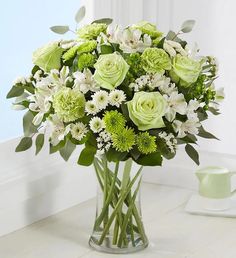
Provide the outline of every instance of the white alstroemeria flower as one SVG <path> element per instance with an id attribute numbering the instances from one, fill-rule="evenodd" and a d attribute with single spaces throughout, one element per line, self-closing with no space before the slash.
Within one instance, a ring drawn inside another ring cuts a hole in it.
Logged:
<path id="1" fill-rule="evenodd" d="M 89 130 L 87 129 L 86 125 L 81 122 L 77 122 L 79 123 L 71 124 L 70 127 L 70 131 L 73 138 L 79 141 L 80 141 L 85 137 Z"/>
<path id="2" fill-rule="evenodd" d="M 165 116 L 166 117 L 168 121 L 172 121 L 175 119 L 176 113 L 178 113 L 182 115 L 186 114 L 187 104 L 187 102 L 186 102 L 183 94 L 181 92 L 180 95 L 177 91 L 173 91 L 168 97 L 168 95 L 164 95 L 164 97 L 166 100 L 168 105 Z"/>
<path id="3" fill-rule="evenodd" d="M 112 43 L 120 44 L 122 35 L 122 31 L 121 27 L 117 25 L 114 27 L 113 28 L 110 24 L 107 29 L 108 41 Z"/>
<path id="4" fill-rule="evenodd" d="M 151 80 L 149 84 L 149 88 L 152 89 L 158 88 L 163 94 L 168 94 L 168 95 L 173 92 L 176 88 L 174 83 L 170 83 L 170 78 L 165 76 L 157 73 L 153 75 Z"/>
<path id="5" fill-rule="evenodd" d="M 173 126 L 176 133 L 178 133 L 177 137 L 180 138 L 182 138 L 186 136 L 186 134 L 194 134 L 192 135 L 198 134 L 199 130 L 198 129 L 201 125 L 198 118 L 196 117 L 194 118 L 186 120 L 188 121 L 182 122 L 176 119 L 173 123 Z"/>
<path id="6" fill-rule="evenodd" d="M 146 48 L 150 47 L 152 43 L 151 40 L 150 36 L 145 34 L 143 37 L 143 41 L 141 37 L 142 33 L 140 30 L 131 28 L 128 28 L 123 31 L 120 44 L 120 49 L 125 53 L 130 53 L 143 52 Z"/>
<path id="7" fill-rule="evenodd" d="M 122 103 L 123 102 L 126 100 L 126 96 L 124 92 L 125 91 L 119 90 L 112 90 L 109 94 L 109 104 L 113 106 L 120 107 L 120 106 Z"/>
<path id="8" fill-rule="evenodd" d="M 163 49 L 172 57 L 173 57 L 178 53 L 182 55 L 183 56 L 187 56 L 188 53 L 187 52 L 181 45 L 181 44 L 175 41 L 169 40 L 165 40 L 163 45 Z"/>
<path id="9" fill-rule="evenodd" d="M 93 78 L 93 76 L 90 70 L 86 68 L 83 72 L 76 71 L 78 72 L 73 73 L 73 77 L 75 78 L 74 82 L 74 86 L 73 87 L 80 90 L 81 92 L 85 94 L 89 91 L 93 91 L 94 92 L 98 91 L 100 87 L 99 86 L 95 81 Z"/>
<path id="10" fill-rule="evenodd" d="M 95 133 L 99 133 L 101 130 L 105 128 L 105 126 L 104 122 L 101 118 L 97 117 L 94 117 L 90 120 L 89 125 L 91 130 Z"/>
<path id="11" fill-rule="evenodd" d="M 186 112 L 188 119 L 193 119 L 198 118 L 197 113 L 195 111 L 200 107 L 200 103 L 198 101 L 194 99 L 195 100 L 190 100 L 188 104 Z"/>
<path id="12" fill-rule="evenodd" d="M 52 85 L 58 90 L 62 87 L 65 87 L 67 82 L 70 81 L 68 82 L 72 81 L 72 79 L 69 75 L 69 67 L 64 65 L 60 71 L 55 69 L 51 70 L 49 76 L 49 77 L 51 80 Z"/>
<path id="13" fill-rule="evenodd" d="M 57 145 L 60 141 L 64 140 L 64 138 L 70 131 L 70 125 L 66 126 L 64 124 L 57 116 L 57 115 L 53 114 L 55 115 L 51 115 L 49 119 L 50 137 L 50 141 L 53 146 Z"/>
<path id="14" fill-rule="evenodd" d="M 103 90 L 99 90 L 99 91 L 93 94 L 92 98 L 95 105 L 99 110 L 104 109 L 106 108 L 109 102 L 109 96 L 107 92 Z"/>

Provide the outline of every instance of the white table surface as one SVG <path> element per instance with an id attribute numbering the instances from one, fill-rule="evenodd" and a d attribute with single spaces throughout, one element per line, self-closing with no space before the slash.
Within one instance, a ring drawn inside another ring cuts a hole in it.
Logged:
<path id="1" fill-rule="evenodd" d="M 142 198 L 143 216 L 146 230 L 150 243 L 148 248 L 138 253 L 128 255 L 119 255 L 119 257 L 176 258 L 236 258 L 236 219 L 228 218 L 210 217 L 191 215 L 184 211 L 184 206 L 191 195 L 192 191 L 184 189 L 150 184 L 144 184 L 142 190 Z M 117 255 L 113 255 L 95 252 L 89 248 L 87 243 L 94 218 L 95 208 L 95 200 L 91 200 L 71 208 L 34 224 L 25 228 L 0 238 L 0 258 L 75 258 L 118 257 Z"/>

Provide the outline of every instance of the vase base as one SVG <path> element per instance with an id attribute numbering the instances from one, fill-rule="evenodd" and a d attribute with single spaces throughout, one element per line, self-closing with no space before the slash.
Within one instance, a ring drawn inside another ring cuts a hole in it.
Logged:
<path id="1" fill-rule="evenodd" d="M 104 240 L 103 244 L 99 245 L 97 242 L 97 238 L 91 236 L 89 240 L 89 244 L 91 248 L 97 251 L 106 253 L 115 254 L 125 254 L 132 253 L 140 251 L 144 249 L 148 246 L 148 242 L 143 242 L 141 238 L 136 238 L 133 245 L 131 241 L 130 241 L 127 247 L 119 247 L 116 245 L 112 244 L 112 239 L 108 237 L 104 239 Z"/>

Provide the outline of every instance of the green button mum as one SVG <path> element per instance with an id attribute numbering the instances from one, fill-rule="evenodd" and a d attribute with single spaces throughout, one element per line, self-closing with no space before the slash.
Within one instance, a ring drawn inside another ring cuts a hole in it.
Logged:
<path id="1" fill-rule="evenodd" d="M 134 129 L 129 128 L 125 128 L 121 130 L 114 134 L 112 134 L 112 139 L 113 147 L 118 151 L 122 152 L 126 152 L 132 149 L 132 148 L 135 143 L 135 134 L 133 130 Z"/>
<path id="2" fill-rule="evenodd" d="M 133 122 L 138 128 L 139 130 L 143 131 L 154 128 L 161 128 L 165 126 L 165 125 L 162 118 L 165 114 L 167 106 L 167 103 L 163 96 L 158 92 L 146 92 L 142 91 L 134 94 L 134 96 L 132 100 L 128 102 L 127 103 L 130 118 Z"/>
<path id="3" fill-rule="evenodd" d="M 155 152 L 157 148 L 156 142 L 156 138 L 155 136 L 151 136 L 148 132 L 143 132 L 145 133 L 139 133 L 136 137 L 136 143 L 139 151 L 144 154 L 147 154 Z"/>
<path id="4" fill-rule="evenodd" d="M 105 124 L 106 131 L 110 133 L 115 133 L 115 132 L 123 130 L 125 126 L 126 121 L 123 115 L 116 110 L 111 110 L 113 111 L 107 111 L 104 116 L 103 119 L 103 120 Z"/>
<path id="5" fill-rule="evenodd" d="M 159 73 L 163 74 L 165 71 L 166 70 L 170 70 L 171 68 L 171 59 L 170 59 L 168 54 L 162 49 L 156 48 L 147 48 L 143 53 L 141 56 L 141 57 L 143 68 L 146 72 L 151 73 Z"/>
<path id="6" fill-rule="evenodd" d="M 85 102 L 85 98 L 83 94 L 79 91 L 74 89 L 67 88 L 65 87 L 55 94 L 53 101 L 53 107 L 59 119 L 60 119 L 64 122 L 71 122 L 83 117 L 84 116 Z"/>

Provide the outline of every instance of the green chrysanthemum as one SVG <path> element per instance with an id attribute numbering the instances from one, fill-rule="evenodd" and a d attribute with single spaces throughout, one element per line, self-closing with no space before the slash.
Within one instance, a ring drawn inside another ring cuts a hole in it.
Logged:
<path id="1" fill-rule="evenodd" d="M 76 54 L 79 46 L 74 46 L 68 50 L 64 53 L 62 57 L 64 61 L 67 61 L 75 57 Z"/>
<path id="2" fill-rule="evenodd" d="M 88 25 L 87 25 L 81 28 L 77 31 L 77 36 L 78 34 L 79 38 L 88 39 L 92 39 L 97 38 L 97 37 L 101 32 L 105 32 L 106 28 L 107 30 L 107 25 L 103 23 L 93 23 Z"/>
<path id="3" fill-rule="evenodd" d="M 155 141 L 156 139 L 156 137 L 155 136 L 151 136 L 148 132 L 143 132 L 145 133 L 139 133 L 136 137 L 136 143 L 139 151 L 144 154 L 148 154 L 156 151 L 157 146 Z"/>
<path id="4" fill-rule="evenodd" d="M 112 134 L 111 139 L 112 137 L 112 143 L 114 148 L 118 151 L 122 152 L 126 152 L 132 149 L 132 148 L 135 143 L 135 134 L 133 130 L 134 129 L 128 128 L 123 128 L 123 129 L 119 131 L 116 133 Z"/>
<path id="5" fill-rule="evenodd" d="M 53 101 L 53 107 L 59 119 L 60 119 L 65 122 L 71 122 L 76 120 L 84 116 L 85 102 L 85 98 L 83 94 L 79 91 L 74 89 L 66 88 L 66 87 L 61 90 L 55 94 Z"/>
<path id="6" fill-rule="evenodd" d="M 78 55 L 79 54 L 91 52 L 96 49 L 97 45 L 97 42 L 94 40 L 89 41 L 85 42 L 78 46 L 77 51 Z"/>
<path id="7" fill-rule="evenodd" d="M 90 53 L 83 53 L 83 54 L 79 56 L 78 61 L 78 67 L 81 72 L 84 68 L 93 67 L 93 66 L 95 63 L 95 56 Z"/>
<path id="8" fill-rule="evenodd" d="M 123 115 L 116 110 L 111 110 L 113 111 L 107 111 L 104 116 L 103 119 L 103 120 L 105 124 L 106 131 L 110 133 L 117 133 L 115 132 L 123 130 L 125 125 L 126 121 Z"/>

